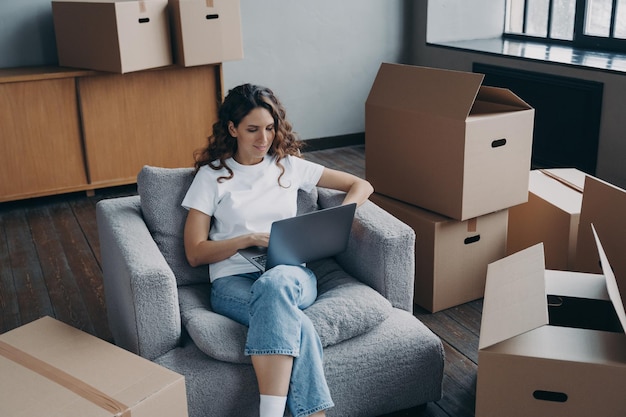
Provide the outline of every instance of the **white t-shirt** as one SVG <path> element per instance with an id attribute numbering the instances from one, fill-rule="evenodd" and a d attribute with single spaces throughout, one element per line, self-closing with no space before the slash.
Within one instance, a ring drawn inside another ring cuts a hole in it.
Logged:
<path id="1" fill-rule="evenodd" d="M 208 239 L 219 241 L 251 233 L 270 233 L 271 225 L 274 221 L 296 216 L 297 210 L 297 197 L 299 189 L 310 191 L 316 186 L 323 172 L 324 166 L 289 155 L 280 161 L 286 170 L 279 183 L 280 168 L 275 164 L 275 157 L 266 156 L 262 162 L 254 165 L 241 165 L 231 158 L 224 162 L 233 170 L 233 178 L 218 183 L 218 177 L 229 175 L 225 169 L 217 171 L 207 166 L 200 167 L 182 203 L 186 209 L 195 209 L 212 217 L 212 223 Z M 258 270 L 240 255 L 236 254 L 230 258 L 208 265 L 211 281 L 224 276 L 257 271 Z"/>

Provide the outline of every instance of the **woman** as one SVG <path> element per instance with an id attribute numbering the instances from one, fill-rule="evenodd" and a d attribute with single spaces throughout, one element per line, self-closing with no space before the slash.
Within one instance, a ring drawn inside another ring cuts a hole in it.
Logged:
<path id="1" fill-rule="evenodd" d="M 196 175 L 182 204 L 189 210 L 184 231 L 184 243 L 188 261 L 193 266 L 209 264 L 209 273 L 212 284 L 211 301 L 213 310 L 249 327 L 245 351 L 249 355 L 257 378 L 260 395 L 260 417 L 282 417 L 287 404 L 294 417 L 325 415 L 325 410 L 333 406 L 323 371 L 322 348 L 319 338 L 309 319 L 302 311 L 313 303 L 317 297 L 316 279 L 312 271 L 302 266 L 277 266 L 262 274 L 236 251 L 252 246 L 268 246 L 271 222 L 296 215 L 298 189 L 308 191 L 319 186 L 346 192 L 343 204 L 353 203 L 362 204 L 374 190 L 368 182 L 350 174 L 330 169 L 300 158 L 301 144 L 285 116 L 285 108 L 269 88 L 246 84 L 230 90 L 221 107 L 206 148 L 196 154 Z"/>

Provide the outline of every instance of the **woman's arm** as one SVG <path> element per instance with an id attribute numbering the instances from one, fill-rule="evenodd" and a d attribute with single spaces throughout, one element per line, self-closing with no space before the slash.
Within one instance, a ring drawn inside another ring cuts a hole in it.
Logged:
<path id="1" fill-rule="evenodd" d="M 209 230 L 211 222 L 211 216 L 194 209 L 190 209 L 187 216 L 184 231 L 184 243 L 186 256 L 188 261 L 191 266 L 196 266 L 218 262 L 233 256 L 240 249 L 252 246 L 267 246 L 269 241 L 269 234 L 265 233 L 259 233 L 244 235 L 235 238 L 219 241 L 213 241 L 208 239 Z"/>
<path id="2" fill-rule="evenodd" d="M 325 168 L 317 185 L 322 187 L 346 192 L 343 204 L 357 203 L 357 205 L 363 204 L 373 192 L 373 188 L 369 182 L 354 175 L 341 171 Z"/>

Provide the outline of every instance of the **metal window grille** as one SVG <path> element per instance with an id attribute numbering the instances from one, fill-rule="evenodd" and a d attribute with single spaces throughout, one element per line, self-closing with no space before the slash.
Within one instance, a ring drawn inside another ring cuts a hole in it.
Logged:
<path id="1" fill-rule="evenodd" d="M 558 44 L 568 44 L 579 48 L 626 52 L 626 0 L 506 0 L 506 11 L 504 37 L 509 38 L 514 38 L 539 41 Z"/>

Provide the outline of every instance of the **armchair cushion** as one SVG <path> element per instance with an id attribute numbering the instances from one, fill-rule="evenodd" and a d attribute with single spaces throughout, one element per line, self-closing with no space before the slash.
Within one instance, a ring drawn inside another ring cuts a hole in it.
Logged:
<path id="1" fill-rule="evenodd" d="M 318 297 L 314 304 L 305 310 L 305 314 L 310 318 L 319 335 L 324 348 L 355 337 L 367 332 L 388 318 L 392 311 L 391 303 L 376 291 L 347 274 L 333 259 L 327 259 L 309 264 L 318 278 Z M 211 311 L 209 296 L 209 285 L 191 285 L 178 288 L 182 322 L 195 344 L 207 355 L 222 361 L 236 363 L 250 363 L 250 359 L 243 354 L 247 332 L 246 327 Z"/>
<path id="2" fill-rule="evenodd" d="M 146 224 L 158 247 L 174 274 L 179 285 L 208 282 L 208 268 L 204 266 L 193 268 L 187 261 L 183 244 L 183 234 L 186 217 L 186 209 L 181 206 L 182 201 L 194 177 L 192 168 L 177 168 L 173 169 L 148 166 L 144 166 L 137 176 L 138 193 L 141 201 L 141 210 Z"/>
<path id="3" fill-rule="evenodd" d="M 191 285 L 179 287 L 179 300 L 181 311 L 181 322 L 196 346 L 207 355 L 220 361 L 235 363 L 250 363 L 250 359 L 244 355 L 245 342 L 247 334 L 247 328 L 233 320 L 212 311 L 210 304 L 210 283 L 197 285 Z"/>
<path id="4" fill-rule="evenodd" d="M 323 347 L 330 346 L 352 338 L 367 332 L 388 318 L 392 310 L 391 302 L 369 286 L 359 281 L 344 271 L 334 259 L 327 259 L 307 265 L 315 272 L 318 279 L 318 298 L 305 312 L 312 321 L 320 337 Z"/>

